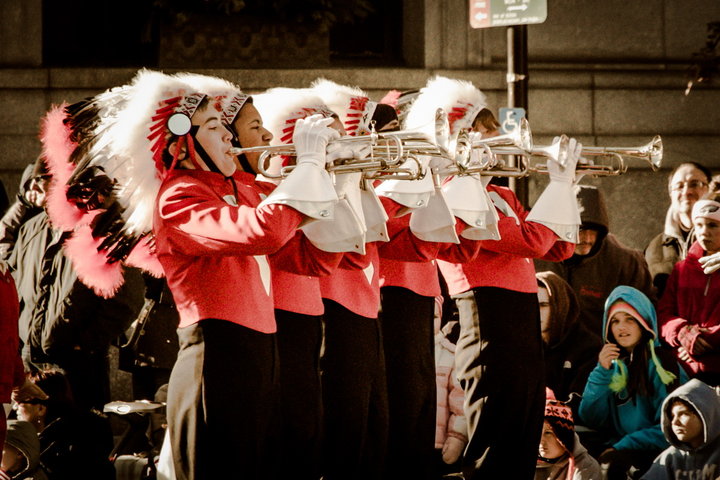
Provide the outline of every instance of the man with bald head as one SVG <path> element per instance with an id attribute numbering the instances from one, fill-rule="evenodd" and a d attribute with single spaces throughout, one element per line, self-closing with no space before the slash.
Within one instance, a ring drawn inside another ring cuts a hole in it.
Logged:
<path id="1" fill-rule="evenodd" d="M 694 204 L 707 193 L 711 179 L 711 172 L 704 166 L 695 162 L 686 162 L 677 166 L 670 174 L 668 182 L 668 188 L 671 204 L 666 215 L 664 231 L 652 239 L 645 251 L 645 257 L 655 285 L 658 291 L 658 298 L 662 295 L 668 278 L 675 264 L 686 257 L 688 248 L 694 240 L 691 215 Z"/>

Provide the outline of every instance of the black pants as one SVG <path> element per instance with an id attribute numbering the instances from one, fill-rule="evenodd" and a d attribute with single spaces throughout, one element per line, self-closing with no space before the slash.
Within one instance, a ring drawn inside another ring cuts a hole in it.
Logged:
<path id="1" fill-rule="evenodd" d="M 280 385 L 281 393 L 280 406 L 281 410 L 280 423 L 278 472 L 277 479 L 318 480 L 321 474 L 322 404 L 319 363 L 319 358 L 322 339 L 322 317 L 304 315 L 276 309 L 278 346 L 280 357 Z"/>
<path id="2" fill-rule="evenodd" d="M 208 319 L 193 325 L 179 329 L 180 351 L 171 375 L 168 389 L 167 416 L 176 475 L 178 480 L 231 478 L 254 479 L 265 479 L 274 459 L 270 457 L 273 448 L 269 439 L 273 437 L 273 422 L 277 417 L 279 389 L 278 384 L 279 377 L 276 338 L 275 334 L 264 334 L 227 321 Z"/>
<path id="3" fill-rule="evenodd" d="M 454 297 L 458 308 L 461 327 L 456 353 L 456 369 L 465 393 L 465 413 L 468 421 L 469 441 L 465 454 L 463 469 L 466 480 L 501 478 L 521 480 L 534 478 L 536 460 L 544 416 L 544 371 L 537 294 L 522 293 L 494 287 L 481 287 Z"/>
<path id="4" fill-rule="evenodd" d="M 377 318 L 368 318 L 355 314 L 333 301 L 322 299 L 325 305 L 324 324 L 325 339 L 321 361 L 325 435 L 323 454 L 323 480 L 372 480 L 381 478 L 386 453 L 388 421 L 387 389 L 385 373 L 385 363 L 380 326 Z"/>
<path id="5" fill-rule="evenodd" d="M 436 403 L 437 393 L 434 354 L 434 298 L 419 295 L 407 289 L 399 287 L 382 287 L 381 292 L 382 313 L 381 317 L 388 387 L 389 423 L 387 479 L 406 478 L 419 480 L 436 478 L 433 472 L 436 420 Z"/>

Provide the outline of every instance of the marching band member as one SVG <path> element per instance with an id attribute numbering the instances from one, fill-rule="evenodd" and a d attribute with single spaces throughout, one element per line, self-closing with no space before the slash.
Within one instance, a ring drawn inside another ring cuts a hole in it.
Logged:
<path id="1" fill-rule="evenodd" d="M 317 480 L 321 475 L 322 435 L 322 398 L 319 361 L 322 342 L 322 317 L 324 309 L 320 291 L 319 275 L 298 274 L 282 260 L 288 257 L 308 262 L 318 252 L 298 252 L 284 247 L 269 257 L 272 273 L 280 368 L 280 429 L 278 439 L 278 453 L 277 478 Z M 297 121 L 310 115 L 319 114 L 334 120 L 329 126 L 342 135 L 346 133 L 337 117 L 319 98 L 302 89 L 275 88 L 254 96 L 256 106 L 264 121 L 264 126 L 272 136 L 271 145 L 280 145 L 292 142 L 294 129 Z M 331 265 L 335 267 L 342 257 L 342 253 L 323 253 L 338 260 Z M 319 273 L 330 274 L 330 265 L 327 270 Z M 341 214 L 336 207 L 336 218 Z M 305 235 L 299 229 L 296 235 Z"/>
<path id="2" fill-rule="evenodd" d="M 269 464 L 271 427 L 278 399 L 277 352 L 270 273 L 266 258 L 291 239 L 302 222 L 331 217 L 336 197 L 324 166 L 326 144 L 338 134 L 327 127 L 329 121 L 316 115 L 299 121 L 293 134 L 298 154 L 298 168 L 263 201 L 257 189 L 254 174 L 235 175 L 235 158 L 229 153 L 234 132 L 239 139 L 264 138 L 258 113 L 248 96 L 239 95 L 233 100 L 237 111 L 233 133 L 225 125 L 224 99 L 196 92 L 182 81 L 156 72 L 141 71 L 133 81 L 134 93 L 117 116 L 117 124 L 106 132 L 111 143 L 107 172 L 123 167 L 131 180 L 119 188 L 124 189 L 142 183 L 157 193 L 151 218 L 157 253 L 180 314 L 179 334 L 181 349 L 170 379 L 168 395 L 168 427 L 175 473 L 179 479 L 244 477 L 263 478 Z M 300 184 L 316 187 L 308 191 L 299 188 Z"/>
<path id="3" fill-rule="evenodd" d="M 477 259 L 466 263 L 438 262 L 450 293 L 456 301 L 460 317 L 461 331 L 456 353 L 456 366 L 465 394 L 465 408 L 470 437 L 463 463 L 465 479 L 493 478 L 500 475 L 506 478 L 533 478 L 537 445 L 543 422 L 544 391 L 542 351 L 536 281 L 532 258 L 544 258 L 558 261 L 572 255 L 580 220 L 573 188 L 575 167 L 581 146 L 571 138 L 566 168 L 550 161 L 550 183 L 528 214 L 510 189 L 487 184 L 487 190 L 499 217 L 497 228 L 500 240 L 483 240 Z"/>
<path id="4" fill-rule="evenodd" d="M 429 264 L 447 246 L 441 243 L 422 241 L 411 232 L 409 216 L 400 217 L 400 213 L 407 211 L 407 206 L 382 197 L 382 204 L 389 220 L 385 229 L 369 228 L 377 223 L 378 215 L 365 208 L 360 211 L 366 225 L 366 255 L 348 254 L 333 275 L 319 279 L 325 305 L 325 350 L 323 358 L 323 383 L 327 432 L 325 478 L 379 478 L 385 456 L 388 422 L 392 425 L 393 419 L 388 417 L 387 390 L 389 386 L 385 368 L 386 356 L 381 325 L 378 319 L 378 308 L 380 301 L 380 256 Z M 318 79 L 313 85 L 313 90 L 344 119 L 346 129 L 360 134 L 370 132 L 370 120 L 378 120 L 386 110 L 370 101 L 361 90 Z M 430 419 L 431 435 L 429 441 L 430 453 L 434 443 L 434 414 Z M 362 191 L 375 196 L 371 186 L 365 181 Z M 432 344 L 430 344 L 430 368 L 433 369 Z M 430 381 L 434 392 L 435 378 L 432 369 Z M 452 228 L 463 229 L 462 224 Z M 388 118 L 388 124 L 395 119 Z"/>
<path id="5" fill-rule="evenodd" d="M 380 270 L 381 282 L 381 313 L 388 382 L 388 392 L 390 415 L 390 429 L 388 453 L 388 473 L 391 478 L 404 476 L 420 479 L 436 478 L 433 457 L 436 421 L 436 383 L 434 353 L 434 319 L 435 297 L 442 295 L 436 261 L 422 262 L 397 261 L 383 255 L 385 249 L 381 246 Z M 413 129 L 433 123 L 437 107 L 453 112 L 450 122 L 451 137 L 463 129 L 470 128 L 476 114 L 485 104 L 485 96 L 470 84 L 444 78 L 439 86 L 437 80 L 429 82 L 408 110 L 405 129 Z M 480 246 L 478 242 L 472 242 L 474 247 Z M 471 255 L 478 251 L 473 247 Z"/>

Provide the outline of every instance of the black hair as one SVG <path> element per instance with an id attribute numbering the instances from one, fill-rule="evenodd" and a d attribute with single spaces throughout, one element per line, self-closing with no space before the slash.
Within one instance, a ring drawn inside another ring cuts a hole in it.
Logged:
<path id="1" fill-rule="evenodd" d="M 47 413 L 45 417 L 45 424 L 49 424 L 56 419 L 66 415 L 76 409 L 70 385 L 67 379 L 65 372 L 59 369 L 49 369 L 39 371 L 32 375 L 30 380 L 48 395 L 48 399 L 45 404 L 47 407 Z"/>

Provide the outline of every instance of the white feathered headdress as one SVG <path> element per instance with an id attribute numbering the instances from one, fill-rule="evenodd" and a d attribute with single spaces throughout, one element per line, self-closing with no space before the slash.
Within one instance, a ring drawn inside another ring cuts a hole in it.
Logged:
<path id="1" fill-rule="evenodd" d="M 368 135 L 371 130 L 371 122 L 377 103 L 369 100 L 368 96 L 360 88 L 341 85 L 323 78 L 319 78 L 312 83 L 311 90 L 333 111 L 338 114 L 348 135 Z"/>
<path id="2" fill-rule="evenodd" d="M 222 114 L 222 122 L 226 125 L 231 126 L 242 108 L 251 96 L 244 94 L 238 86 L 224 79 L 218 77 L 182 72 L 174 76 L 188 85 L 196 91 L 205 93 L 214 98 L 219 104 Z"/>
<path id="3" fill-rule="evenodd" d="M 53 142 L 68 160 L 65 168 L 75 170 L 64 178 L 66 197 L 70 202 L 82 206 L 84 215 L 72 229 L 72 234 L 64 245 L 66 255 L 71 259 L 80 280 L 101 296 L 112 296 L 123 283 L 123 265 L 137 266 L 158 276 L 163 272 L 152 252 L 150 238 L 155 200 L 163 177 L 175 164 L 164 157 L 167 145 L 173 136 L 187 145 L 190 156 L 194 155 L 193 141 L 190 134 L 191 117 L 206 96 L 178 79 L 158 72 L 141 70 L 131 83 L 66 108 L 61 116 L 51 110 L 54 125 L 66 124 L 66 142 Z"/>
<path id="4" fill-rule="evenodd" d="M 253 96 L 254 104 L 263 119 L 263 124 L 273 135 L 272 145 L 289 144 L 292 140 L 296 120 L 315 114 L 320 114 L 326 117 L 332 116 L 334 112 L 310 89 L 297 89 L 280 87 L 270 89 L 260 94 Z"/>
<path id="5" fill-rule="evenodd" d="M 447 114 L 450 127 L 450 137 L 455 137 L 460 130 L 471 127 L 473 121 L 480 110 L 486 106 L 486 96 L 470 82 L 437 76 L 428 81 L 425 87 L 421 89 L 419 94 L 410 107 L 405 120 L 404 128 L 412 130 L 420 130 L 434 133 L 435 111 L 441 107 Z"/>

